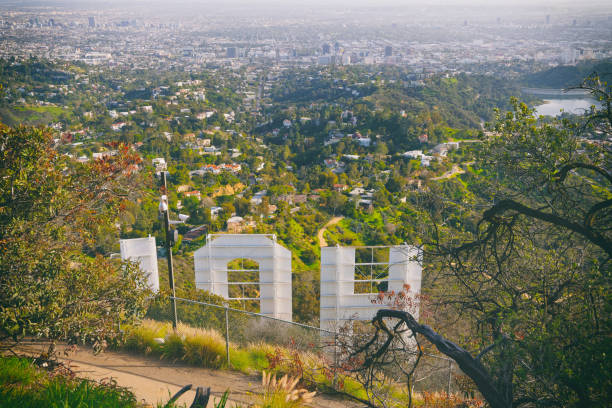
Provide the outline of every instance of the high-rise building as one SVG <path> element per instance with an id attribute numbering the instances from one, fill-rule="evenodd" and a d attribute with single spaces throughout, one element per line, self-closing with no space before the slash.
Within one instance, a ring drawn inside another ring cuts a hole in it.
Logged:
<path id="1" fill-rule="evenodd" d="M 384 51 L 385 57 L 389 57 L 393 55 L 392 48 L 392 46 L 386 46 Z"/>
<path id="2" fill-rule="evenodd" d="M 550 24 L 550 15 L 546 15 L 546 24 Z"/>
<path id="3" fill-rule="evenodd" d="M 236 58 L 237 56 L 237 48 L 235 47 L 228 47 L 226 53 L 227 58 Z"/>
<path id="4" fill-rule="evenodd" d="M 89 17 L 88 20 L 89 24 L 88 24 L 90 28 L 94 28 L 95 26 L 95 18 L 93 17 Z"/>
<path id="5" fill-rule="evenodd" d="M 327 55 L 331 53 L 331 46 L 328 44 L 326 43 L 322 45 L 322 53 L 325 55 Z"/>

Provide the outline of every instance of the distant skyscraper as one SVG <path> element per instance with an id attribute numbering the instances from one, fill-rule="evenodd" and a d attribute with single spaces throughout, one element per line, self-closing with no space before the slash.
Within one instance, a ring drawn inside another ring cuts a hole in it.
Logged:
<path id="1" fill-rule="evenodd" d="M 325 43 L 322 47 L 322 53 L 325 55 L 327 55 L 331 53 L 331 46 L 329 44 Z"/>
<path id="2" fill-rule="evenodd" d="M 576 26 L 577 22 L 576 18 L 575 20 L 574 18 L 572 24 L 574 26 Z"/>
<path id="3" fill-rule="evenodd" d="M 226 53 L 227 58 L 236 58 L 237 56 L 237 51 L 236 47 L 228 47 Z"/>
<path id="4" fill-rule="evenodd" d="M 468 21 L 466 20 L 464 20 L 464 26 L 467 26 L 468 25 Z"/>
<path id="5" fill-rule="evenodd" d="M 389 57 L 393 55 L 392 48 L 391 46 L 386 46 L 384 51 L 385 57 Z"/>
<path id="6" fill-rule="evenodd" d="M 550 24 L 550 15 L 546 15 L 546 24 Z"/>
<path id="7" fill-rule="evenodd" d="M 501 17 L 497 17 L 497 24 L 500 24 L 501 22 Z"/>
<path id="8" fill-rule="evenodd" d="M 89 27 L 92 28 L 96 27 L 95 26 L 95 18 L 93 17 L 89 17 L 88 19 L 89 23 Z"/>

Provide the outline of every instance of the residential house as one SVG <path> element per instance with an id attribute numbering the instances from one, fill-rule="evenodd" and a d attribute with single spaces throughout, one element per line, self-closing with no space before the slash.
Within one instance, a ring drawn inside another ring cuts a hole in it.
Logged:
<path id="1" fill-rule="evenodd" d="M 114 131 L 118 131 L 120 130 L 128 124 L 125 122 L 116 122 L 118 123 L 111 124 L 111 129 Z"/>
<path id="2" fill-rule="evenodd" d="M 201 225 L 190 230 L 183 235 L 183 241 L 188 242 L 192 241 L 198 238 L 207 233 L 208 229 L 208 225 Z"/>
<path id="3" fill-rule="evenodd" d="M 240 233 L 243 231 L 244 225 L 244 219 L 239 216 L 235 216 L 230 218 L 227 221 L 227 232 L 232 233 Z"/>
<path id="4" fill-rule="evenodd" d="M 262 204 L 263 200 L 263 196 L 264 198 L 267 194 L 267 190 L 262 190 L 257 192 L 253 195 L 253 196 L 250 201 L 250 204 L 255 206 L 258 205 Z"/>
<path id="5" fill-rule="evenodd" d="M 194 191 L 188 191 L 183 193 L 185 197 L 195 197 L 198 201 L 201 200 L 201 195 L 200 191 L 196 190 L 192 190 Z"/>

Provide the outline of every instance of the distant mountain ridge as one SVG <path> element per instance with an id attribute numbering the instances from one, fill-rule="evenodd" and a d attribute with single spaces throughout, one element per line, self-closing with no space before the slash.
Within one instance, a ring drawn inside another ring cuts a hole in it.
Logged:
<path id="1" fill-rule="evenodd" d="M 546 70 L 525 75 L 521 78 L 521 82 L 526 86 L 536 88 L 553 88 L 560 89 L 579 85 L 586 77 L 595 71 L 601 78 L 609 83 L 612 81 L 612 59 L 599 61 L 592 61 L 581 63 L 575 66 L 559 66 Z"/>

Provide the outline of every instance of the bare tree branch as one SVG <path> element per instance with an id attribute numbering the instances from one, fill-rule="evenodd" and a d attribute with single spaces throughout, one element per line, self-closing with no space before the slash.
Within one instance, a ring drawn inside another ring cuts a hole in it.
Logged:
<path id="1" fill-rule="evenodd" d="M 581 235 L 594 244 L 598 246 L 606 252 L 612 258 L 612 242 L 608 239 L 594 230 L 556 215 L 531 208 L 513 200 L 506 199 L 499 202 L 483 213 L 483 220 L 498 224 L 496 217 L 502 215 L 507 211 L 515 211 L 526 216 L 544 221 L 568 229 Z"/>
<path id="2" fill-rule="evenodd" d="M 462 371 L 472 379 L 477 386 L 479 390 L 492 408 L 508 408 L 512 406 L 512 402 L 506 399 L 495 384 L 490 374 L 484 366 L 466 350 L 441 336 L 430 327 L 426 325 L 419 324 L 410 313 L 399 310 L 383 309 L 378 311 L 372 322 L 377 327 L 381 327 L 384 323 L 383 319 L 388 318 L 400 319 L 414 332 L 422 335 L 433 344 L 442 353 L 451 358 L 458 364 Z"/>

